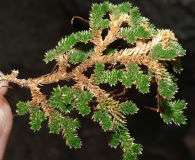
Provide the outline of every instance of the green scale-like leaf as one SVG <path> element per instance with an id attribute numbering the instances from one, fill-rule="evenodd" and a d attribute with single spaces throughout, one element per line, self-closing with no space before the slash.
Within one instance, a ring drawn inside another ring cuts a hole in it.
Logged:
<path id="1" fill-rule="evenodd" d="M 68 37 L 62 38 L 62 39 L 58 44 L 55 49 L 49 50 L 45 55 L 44 61 L 48 63 L 48 62 L 53 60 L 54 58 L 60 54 L 64 54 L 66 50 L 67 51 L 70 51 L 74 45 L 78 42 L 77 39 L 76 39 L 74 34 L 69 35 Z"/>
<path id="2" fill-rule="evenodd" d="M 139 12 L 139 9 L 136 7 L 135 7 L 131 9 L 130 14 L 130 25 L 135 26 L 136 26 L 136 27 L 140 25 L 140 20 L 141 16 Z"/>
<path id="3" fill-rule="evenodd" d="M 164 49 L 162 45 L 161 44 L 157 44 L 151 52 L 150 55 L 151 53 L 151 57 L 152 59 L 161 60 L 171 60 L 179 56 L 181 56 L 185 55 L 185 50 L 176 42 L 171 42 L 169 43 L 168 44 L 168 49 Z"/>
<path id="4" fill-rule="evenodd" d="M 125 38 L 123 39 L 127 40 L 127 42 L 132 44 L 136 42 L 136 39 L 135 34 L 133 30 L 134 29 L 132 29 L 128 27 L 124 28 L 120 28 L 118 35 L 120 37 Z"/>
<path id="5" fill-rule="evenodd" d="M 72 34 L 67 37 L 61 40 L 58 45 L 57 50 L 59 48 L 61 52 L 62 49 L 63 52 L 71 50 L 72 48 L 78 41 L 75 36 L 75 34 Z"/>
<path id="6" fill-rule="evenodd" d="M 139 26 L 134 30 L 134 34 L 136 38 L 142 38 L 146 39 L 150 37 L 150 32 L 145 30 L 143 26 Z"/>
<path id="7" fill-rule="evenodd" d="M 61 125 L 60 116 L 59 115 L 55 115 L 55 117 L 50 117 L 49 121 L 48 126 L 50 130 L 50 133 L 54 133 L 59 134 L 59 133 L 61 129 Z"/>
<path id="8" fill-rule="evenodd" d="M 17 112 L 19 115 L 23 115 L 29 113 L 30 113 L 30 120 L 29 124 L 31 125 L 31 129 L 36 131 L 39 130 L 40 130 L 42 122 L 47 119 L 46 118 L 46 117 L 44 112 L 40 110 L 40 108 L 34 106 L 30 106 L 32 105 L 28 102 L 24 103 L 26 102 L 19 102 L 17 105 Z"/>
<path id="9" fill-rule="evenodd" d="M 74 135 L 76 134 L 71 130 L 66 131 L 64 133 L 64 137 L 66 140 L 66 144 L 71 148 L 81 148 L 82 143 L 80 137 L 79 139 L 78 135 Z"/>
<path id="10" fill-rule="evenodd" d="M 166 78 L 163 78 L 160 82 L 158 88 L 159 93 L 164 97 L 168 99 L 170 99 L 174 98 L 174 96 L 178 89 L 177 84 L 173 82 L 173 81 Z"/>
<path id="11" fill-rule="evenodd" d="M 115 85 L 122 76 L 122 71 L 121 70 L 117 70 L 113 69 L 112 71 L 107 71 L 103 72 L 103 75 L 102 76 L 104 80 L 103 83 L 109 83 L 111 85 Z"/>
<path id="12" fill-rule="evenodd" d="M 68 113 L 75 108 L 75 109 L 79 111 L 79 113 L 83 115 L 83 116 L 89 114 L 90 112 L 90 107 L 88 104 L 92 97 L 92 95 L 90 92 L 79 90 L 75 90 L 69 87 L 65 86 L 61 88 L 59 87 L 54 89 L 54 90 L 52 93 L 52 95 L 49 100 L 52 107 L 58 109 L 63 112 L 66 113 Z"/>
<path id="13" fill-rule="evenodd" d="M 146 39 L 150 37 L 150 32 L 145 30 L 143 26 L 139 26 L 136 28 L 132 28 L 128 27 L 122 28 L 119 30 L 118 36 L 124 38 L 126 40 L 127 40 L 128 43 L 134 44 L 136 42 L 137 38 L 142 38 Z"/>
<path id="14" fill-rule="evenodd" d="M 84 91 L 86 92 L 82 91 L 77 91 L 76 93 L 77 101 L 75 103 L 75 107 L 79 112 L 80 114 L 84 116 L 84 115 L 88 115 L 89 114 L 91 110 L 89 105 L 88 104 L 88 103 L 91 99 L 92 98 L 92 94 L 90 92 Z"/>
<path id="15" fill-rule="evenodd" d="M 90 22 L 89 22 L 91 30 L 93 31 L 91 32 L 96 34 L 97 31 L 98 33 L 98 31 L 108 27 L 109 25 L 109 20 L 107 19 L 103 19 L 104 16 L 109 9 L 109 4 L 106 2 L 105 2 L 101 4 L 93 4 L 92 9 L 92 11 L 90 15 Z"/>
<path id="16" fill-rule="evenodd" d="M 107 55 L 114 55 L 117 51 L 117 49 L 109 48 L 108 48 L 102 52 L 104 53 L 102 54 Z"/>
<path id="17" fill-rule="evenodd" d="M 170 62 L 172 66 L 174 72 L 177 73 L 181 73 L 181 72 L 183 69 L 183 67 L 182 67 L 180 58 L 175 58 L 177 59 L 173 60 Z"/>
<path id="18" fill-rule="evenodd" d="M 151 55 L 152 59 L 163 60 L 170 60 L 176 57 L 176 51 L 172 49 L 168 49 L 168 50 L 163 49 L 163 48 L 161 44 L 157 44 L 151 52 Z"/>
<path id="19" fill-rule="evenodd" d="M 122 70 L 118 70 L 114 69 L 110 71 L 109 70 L 105 71 L 103 71 L 104 67 L 104 66 L 105 65 L 100 63 L 96 65 L 94 72 L 95 73 L 94 78 L 94 82 L 99 84 L 100 83 L 107 83 L 111 85 L 115 85 L 122 76 L 123 75 L 123 71 Z"/>
<path id="20" fill-rule="evenodd" d="M 41 126 L 41 124 L 45 119 L 46 121 L 46 118 L 45 113 L 38 108 L 32 108 L 30 112 L 30 120 L 29 124 L 31 125 L 31 129 L 34 130 L 40 130 Z"/>
<path id="21" fill-rule="evenodd" d="M 118 19 L 122 14 L 127 13 L 125 14 L 129 13 L 131 6 L 131 4 L 127 2 L 123 3 L 122 3 L 118 5 L 110 5 L 110 9 L 111 13 L 115 18 L 116 19 Z"/>
<path id="22" fill-rule="evenodd" d="M 93 117 L 94 121 L 99 122 L 99 124 L 103 127 L 101 128 L 105 131 L 111 130 L 113 126 L 112 116 L 110 115 L 108 111 L 104 105 L 102 105 L 99 107 L 101 108 L 94 112 L 94 113 Z"/>
<path id="23" fill-rule="evenodd" d="M 174 123 L 179 125 L 182 124 L 186 124 L 186 119 L 184 115 L 183 114 L 183 110 L 185 109 L 186 105 L 185 101 L 183 100 L 179 100 L 174 102 L 170 102 L 165 100 L 163 100 L 160 106 L 162 110 L 162 111 L 161 115 L 163 119 L 166 123 L 170 123 L 174 122 Z"/>
<path id="24" fill-rule="evenodd" d="M 183 56 L 187 53 L 186 52 L 178 42 L 169 42 L 168 45 L 170 48 L 176 51 L 177 56 Z"/>
<path id="25" fill-rule="evenodd" d="M 84 62 L 93 52 L 93 50 L 92 49 L 88 49 L 82 48 L 84 49 L 76 49 L 71 51 L 70 54 L 70 61 L 72 64 L 76 64 L 82 62 Z"/>
<path id="26" fill-rule="evenodd" d="M 121 113 L 123 113 L 125 115 L 129 115 L 129 114 L 133 115 L 133 114 L 137 113 L 138 109 L 137 107 L 134 103 L 130 102 L 125 102 L 120 105 L 120 109 Z"/>
<path id="27" fill-rule="evenodd" d="M 113 147 L 119 146 L 118 145 L 118 144 L 120 141 L 122 149 L 124 153 L 123 158 L 123 160 L 127 160 L 131 159 L 135 160 L 133 159 L 137 160 L 137 155 L 141 154 L 142 150 L 141 145 L 137 144 L 134 143 L 134 138 L 131 137 L 127 128 L 122 124 L 117 124 L 119 125 L 115 125 L 115 128 L 114 133 L 111 137 L 111 139 L 109 145 L 112 145 L 113 143 Z M 119 142 L 115 140 L 112 138 L 119 139 Z"/>
<path id="28" fill-rule="evenodd" d="M 49 100 L 52 107 L 58 109 L 63 112 L 68 113 L 72 110 L 74 106 L 72 105 L 72 101 L 74 97 L 74 93 L 72 89 L 68 87 L 65 86 L 61 88 L 59 87 L 54 89 L 54 90 L 51 95 Z"/>
<path id="29" fill-rule="evenodd" d="M 131 87 L 132 84 L 136 84 L 137 87 L 141 93 L 145 93 L 149 92 L 149 89 L 150 79 L 148 75 L 144 75 L 139 66 L 135 64 L 130 64 L 132 65 L 128 65 L 128 70 L 130 71 L 124 72 L 123 73 L 123 77 L 122 75 L 121 82 L 127 87 Z"/>
<path id="30" fill-rule="evenodd" d="M 74 36 L 78 41 L 86 43 L 92 38 L 92 33 L 89 31 L 82 31 L 75 33 Z"/>
<path id="31" fill-rule="evenodd" d="M 119 146 L 120 142 L 120 138 L 118 133 L 116 132 L 115 132 L 111 135 L 109 143 L 110 147 L 115 148 L 117 148 Z"/>
<path id="32" fill-rule="evenodd" d="M 102 63 L 97 63 L 95 66 L 94 73 L 95 71 L 95 74 L 99 75 L 97 76 L 101 75 L 105 67 L 106 66 Z"/>
<path id="33" fill-rule="evenodd" d="M 28 113 L 32 107 L 30 104 L 31 103 L 25 102 L 21 102 L 21 101 L 17 103 L 17 112 L 19 115 L 23 115 Z"/>
<path id="34" fill-rule="evenodd" d="M 62 133 L 64 137 L 66 140 L 66 144 L 71 148 L 80 148 L 82 144 L 82 143 L 76 132 L 77 132 L 77 130 L 80 126 L 80 124 L 78 120 L 76 119 L 71 118 L 67 116 L 65 117 L 61 117 L 61 123 L 60 121 L 61 125 Z"/>

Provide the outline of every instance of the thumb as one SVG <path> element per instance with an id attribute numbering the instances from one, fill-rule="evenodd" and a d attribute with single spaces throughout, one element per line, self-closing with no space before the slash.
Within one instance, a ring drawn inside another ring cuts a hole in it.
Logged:
<path id="1" fill-rule="evenodd" d="M 4 97 L 0 96 L 0 160 L 4 159 L 3 158 L 3 157 L 6 147 L 8 141 L 12 126 L 13 120 L 12 112 L 11 111 L 10 107 L 8 103 Z"/>
<path id="2" fill-rule="evenodd" d="M 3 95 L 7 92 L 6 91 L 3 87 L 1 88 L 0 86 L 0 160 L 4 159 L 3 158 L 6 147 L 8 141 L 12 126 L 13 120 L 12 112 L 10 107 L 8 103 L 4 97 L 1 95 Z M 7 82 L 3 82 L 1 83 L 5 83 Z"/>

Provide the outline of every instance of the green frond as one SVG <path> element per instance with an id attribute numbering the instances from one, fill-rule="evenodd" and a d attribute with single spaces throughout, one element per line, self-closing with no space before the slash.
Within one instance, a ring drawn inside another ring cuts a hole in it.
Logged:
<path id="1" fill-rule="evenodd" d="M 88 104 L 92 97 L 92 94 L 89 92 L 80 90 L 76 90 L 72 88 L 65 86 L 64 87 L 60 87 L 54 88 L 54 90 L 51 95 L 49 101 L 50 101 L 50 105 L 54 108 L 59 110 L 60 111 L 64 113 L 68 113 L 72 110 L 74 109 L 78 110 L 80 114 L 84 115 L 88 115 L 89 114 L 91 110 L 90 111 L 90 107 Z"/>
<path id="2" fill-rule="evenodd" d="M 165 122 L 171 124 L 173 122 L 178 125 L 182 124 L 186 124 L 186 118 L 183 113 L 184 108 L 185 110 L 186 104 L 184 100 L 180 100 L 172 102 L 170 102 L 165 100 L 164 99 L 160 105 L 160 107 L 162 111 L 161 116 L 164 121 Z"/>
<path id="3" fill-rule="evenodd" d="M 94 82 L 99 84 L 100 83 L 107 83 L 111 85 L 113 85 L 117 84 L 118 80 L 122 77 L 123 73 L 123 72 L 122 70 L 118 70 L 114 69 L 110 71 L 109 70 L 105 71 L 104 70 L 101 74 L 101 76 L 95 74 L 94 77 Z"/>
<path id="4" fill-rule="evenodd" d="M 45 119 L 46 121 L 46 118 L 45 113 L 38 108 L 34 108 L 36 107 L 32 108 L 31 107 L 30 114 L 30 120 L 29 124 L 31 125 L 31 129 L 36 131 L 37 129 L 37 131 L 40 130 L 41 126 L 41 124 Z"/>
<path id="5" fill-rule="evenodd" d="M 138 112 L 138 110 L 139 110 L 135 104 L 130 101 L 126 102 L 121 103 L 120 108 L 120 112 L 125 115 L 127 115 L 131 114 L 132 115 Z"/>
<path id="6" fill-rule="evenodd" d="M 123 39 L 127 40 L 128 43 L 134 44 L 136 41 L 136 39 L 135 34 L 133 29 L 128 27 L 124 27 L 126 28 L 120 28 L 119 33 L 118 31 L 118 36 L 119 38 L 123 38 Z"/>
<path id="7" fill-rule="evenodd" d="M 48 132 L 53 133 L 59 134 L 59 133 L 61 129 L 61 121 L 60 120 L 61 116 L 58 114 L 56 114 L 54 118 L 54 116 L 49 118 L 48 126 L 50 131 Z"/>
<path id="8" fill-rule="evenodd" d="M 108 48 L 102 52 L 104 53 L 102 54 L 107 55 L 114 55 L 117 51 L 117 49 L 109 48 Z"/>
<path id="9" fill-rule="evenodd" d="M 183 100 L 178 100 L 174 102 L 173 101 L 172 106 L 173 110 L 181 111 L 185 109 L 186 109 L 186 105 L 187 105 L 185 101 Z"/>
<path id="10" fill-rule="evenodd" d="M 17 104 L 17 113 L 20 115 L 24 115 L 28 113 L 29 113 L 30 109 L 32 108 L 31 104 L 27 102 L 23 102 L 19 101 Z"/>
<path id="11" fill-rule="evenodd" d="M 109 141 L 109 146 L 112 148 L 117 148 L 119 146 L 120 142 L 120 138 L 118 133 L 116 132 L 112 133 L 112 134 Z"/>
<path id="12" fill-rule="evenodd" d="M 77 107 L 77 110 L 79 111 L 79 115 L 80 114 L 83 116 L 88 115 L 91 111 L 90 106 L 84 103 L 80 103 Z"/>
<path id="13" fill-rule="evenodd" d="M 110 11 L 113 17 L 114 15 L 115 19 L 119 18 L 122 14 L 128 14 L 130 10 L 131 6 L 131 4 L 127 2 L 122 3 L 117 5 L 114 5 L 110 4 Z"/>
<path id="14" fill-rule="evenodd" d="M 75 32 L 74 36 L 77 40 L 78 41 L 82 42 L 86 44 L 88 41 L 89 43 L 89 41 L 92 37 L 92 33 L 89 31 L 81 31 L 76 33 Z"/>
<path id="15" fill-rule="evenodd" d="M 149 91 L 150 82 L 150 78 L 146 75 L 144 75 L 141 73 L 139 73 L 136 78 L 136 84 L 138 88 L 141 93 L 148 93 Z"/>
<path id="16" fill-rule="evenodd" d="M 94 121 L 98 122 L 104 131 L 107 131 L 112 130 L 113 126 L 112 116 L 110 115 L 108 110 L 107 109 L 104 105 L 101 105 L 99 109 L 98 110 L 94 112 L 93 119 Z"/>
<path id="17" fill-rule="evenodd" d="M 124 72 L 122 77 L 121 80 L 121 81 L 126 87 L 130 88 L 132 85 L 134 81 L 134 77 L 133 72 Z"/>
<path id="18" fill-rule="evenodd" d="M 122 3 L 117 5 L 117 10 L 118 8 L 119 12 L 124 13 L 129 13 L 130 11 L 131 6 L 133 6 L 128 2 L 124 2 Z"/>
<path id="19" fill-rule="evenodd" d="M 52 49 L 48 51 L 47 51 L 45 55 L 44 56 L 44 61 L 47 63 L 53 60 L 59 53 L 57 53 L 56 49 Z"/>
<path id="20" fill-rule="evenodd" d="M 109 9 L 109 3 L 107 2 L 103 2 L 105 3 L 96 4 L 98 3 L 93 4 L 91 9 L 92 13 L 93 13 L 100 17 L 103 17 Z"/>
<path id="21" fill-rule="evenodd" d="M 185 51 L 181 46 L 181 45 L 176 42 L 171 42 L 169 43 L 168 44 L 168 49 L 164 49 L 162 45 L 161 44 L 157 44 L 150 53 L 152 59 L 159 60 L 170 60 L 174 59 L 179 56 L 183 56 L 185 55 Z"/>
<path id="22" fill-rule="evenodd" d="M 174 72 L 177 73 L 181 73 L 183 69 L 180 58 L 177 57 L 175 60 L 170 61 L 172 67 Z"/>
<path id="23" fill-rule="evenodd" d="M 134 144 L 136 143 L 132 144 L 131 148 L 133 153 L 135 154 L 133 155 L 138 155 L 142 153 L 142 149 L 143 150 L 141 145 L 139 144 Z"/>
<path id="24" fill-rule="evenodd" d="M 35 131 L 36 131 L 40 130 L 42 122 L 47 119 L 46 118 L 46 117 L 44 112 L 40 110 L 40 108 L 32 106 L 29 102 L 23 102 L 19 101 L 21 102 L 17 103 L 17 112 L 19 115 L 23 115 L 29 113 L 30 113 L 30 120 L 29 124 L 31 125 L 31 129 Z"/>
<path id="25" fill-rule="evenodd" d="M 143 26 L 138 26 L 134 31 L 134 36 L 137 38 L 141 38 L 146 39 L 150 37 L 150 32 L 145 30 Z"/>
<path id="26" fill-rule="evenodd" d="M 171 49 L 164 49 L 161 44 L 157 44 L 150 53 L 152 59 L 157 60 L 171 60 L 175 58 L 177 56 L 176 51 L 177 50 Z"/>
<path id="27" fill-rule="evenodd" d="M 90 106 L 88 104 L 90 100 L 91 100 L 93 96 L 92 93 L 85 91 L 76 91 L 76 92 L 75 94 L 77 99 L 74 105 L 75 105 L 75 109 L 77 109 L 82 116 L 88 115 L 91 111 Z"/>
<path id="28" fill-rule="evenodd" d="M 60 39 L 62 40 L 58 42 L 58 44 L 55 49 L 49 50 L 45 55 L 44 61 L 47 63 L 50 61 L 51 61 L 57 56 L 60 54 L 64 54 L 66 50 L 67 51 L 70 51 L 74 45 L 78 42 L 77 39 L 76 39 L 74 34 L 72 34 L 67 37 Z"/>
<path id="29" fill-rule="evenodd" d="M 55 88 L 54 89 L 51 96 L 50 97 L 49 102 L 50 100 L 50 105 L 54 108 L 58 109 L 63 112 L 65 113 L 69 113 L 73 108 L 74 107 L 72 103 L 74 96 L 74 91 L 70 88 L 66 86 L 62 87 L 63 88 L 59 87 Z"/>
<path id="30" fill-rule="evenodd" d="M 84 62 L 93 52 L 93 50 L 88 48 L 89 49 L 83 48 L 77 48 L 79 49 L 75 49 L 70 52 L 70 63 L 75 64 L 82 62 Z"/>
<path id="31" fill-rule="evenodd" d="M 158 88 L 159 93 L 164 97 L 168 99 L 170 99 L 174 98 L 174 96 L 178 89 L 177 84 L 170 79 L 164 78 L 160 81 Z"/>
<path id="32" fill-rule="evenodd" d="M 130 11 L 130 25 L 134 27 L 136 27 L 140 25 L 140 20 L 141 16 L 139 12 L 139 9 L 137 7 L 133 7 Z"/>
<path id="33" fill-rule="evenodd" d="M 110 24 L 110 21 L 108 19 L 104 19 L 101 21 L 98 22 L 100 23 L 97 23 L 96 27 L 100 29 L 98 30 L 101 30 L 105 28 L 108 28 Z"/>
<path id="34" fill-rule="evenodd" d="M 101 75 L 104 70 L 105 66 L 104 63 L 100 63 L 102 62 L 98 63 L 95 65 L 94 73 L 97 75 Z"/>
<path id="35" fill-rule="evenodd" d="M 176 55 L 179 57 L 184 56 L 186 54 L 186 50 L 184 50 L 182 46 L 177 42 L 172 41 L 168 43 L 168 46 L 172 49 L 176 51 Z"/>
<path id="36" fill-rule="evenodd" d="M 75 119 L 68 116 L 62 116 L 64 117 L 60 117 L 61 128 L 67 130 L 71 130 L 75 132 L 76 134 L 76 128 L 77 130 L 80 126 L 80 124 L 78 120 L 79 119 Z"/>
<path id="37" fill-rule="evenodd" d="M 78 103 L 79 101 L 84 102 L 85 102 L 85 103 L 91 100 L 92 96 L 93 96 L 92 93 L 91 93 L 87 91 L 77 90 L 79 91 L 75 91 L 75 94 L 77 98 Z"/>
<path id="38" fill-rule="evenodd" d="M 127 128 L 123 125 L 119 124 L 120 125 L 116 128 L 115 133 L 116 131 L 119 136 L 119 140 L 120 138 L 121 145 L 123 152 L 123 160 L 127 160 L 131 159 L 135 160 L 133 159 L 137 160 L 137 155 L 141 154 L 142 152 L 142 150 L 141 145 L 137 144 L 134 143 L 134 138 L 131 137 Z"/>
<path id="39" fill-rule="evenodd" d="M 135 84 L 141 93 L 145 93 L 149 92 L 150 81 L 150 77 L 147 75 L 143 74 L 143 73 L 138 65 L 134 64 L 130 64 L 129 66 L 128 64 L 128 70 L 127 72 L 123 72 L 123 77 L 122 75 L 121 82 L 127 87 L 131 87 L 132 84 Z"/>
<path id="40" fill-rule="evenodd" d="M 80 124 L 78 120 L 76 119 L 71 118 L 67 116 L 63 116 L 65 117 L 61 117 L 61 121 L 60 122 L 61 124 L 61 128 L 64 139 L 66 139 L 66 144 L 71 148 L 80 148 L 82 144 L 82 143 L 79 137 L 78 138 L 77 130 L 80 126 Z"/>
<path id="41" fill-rule="evenodd" d="M 66 131 L 62 132 L 63 134 L 64 132 L 64 137 L 66 140 L 66 144 L 71 148 L 76 148 L 74 149 L 78 148 L 81 148 L 82 142 L 80 138 L 79 138 L 77 134 L 73 133 L 75 132 L 71 130 Z"/>
<path id="42" fill-rule="evenodd" d="M 122 76 L 123 73 L 122 70 L 117 70 L 113 69 L 112 71 L 105 71 L 105 81 L 103 82 L 108 83 L 111 85 L 115 85 Z"/>
<path id="43" fill-rule="evenodd" d="M 93 4 L 92 7 L 90 16 L 89 20 L 90 18 L 90 22 L 89 22 L 91 30 L 93 34 L 96 34 L 97 31 L 98 33 L 98 31 L 108 27 L 109 25 L 109 20 L 105 19 L 103 19 L 103 18 L 109 9 L 109 3 L 107 2 L 105 2 L 101 4 Z"/>
<path id="44" fill-rule="evenodd" d="M 124 28 L 120 28 L 118 35 L 119 39 L 120 37 L 122 38 L 126 40 L 127 40 L 128 43 L 134 44 L 136 42 L 137 38 L 141 38 L 146 39 L 150 37 L 150 32 L 145 30 L 143 26 L 138 26 L 135 28 L 126 27 Z"/>
<path id="45" fill-rule="evenodd" d="M 118 70 L 114 69 L 110 71 L 111 70 L 108 70 L 104 71 L 104 67 L 105 67 L 103 63 L 99 63 L 97 64 L 96 65 L 94 71 L 95 74 L 94 75 L 93 81 L 98 84 L 101 83 L 107 83 L 111 85 L 115 85 L 119 80 L 122 76 L 123 75 L 123 71 L 122 70 Z"/>
<path id="46" fill-rule="evenodd" d="M 56 49 L 58 52 L 59 53 L 67 51 L 70 51 L 72 48 L 78 41 L 75 36 L 75 34 L 73 34 L 69 35 L 69 36 L 64 38 L 59 42 L 57 47 L 56 48 Z"/>

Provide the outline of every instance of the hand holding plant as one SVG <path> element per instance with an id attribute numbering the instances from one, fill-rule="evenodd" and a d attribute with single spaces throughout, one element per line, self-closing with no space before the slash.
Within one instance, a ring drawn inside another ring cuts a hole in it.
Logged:
<path id="1" fill-rule="evenodd" d="M 185 51 L 178 42 L 173 32 L 169 30 L 163 30 L 157 29 L 150 23 L 148 19 L 140 15 L 138 8 L 132 7 L 130 3 L 124 3 L 115 5 L 105 2 L 101 4 L 93 4 L 89 20 L 90 29 L 86 31 L 82 31 L 74 33 L 62 39 L 55 48 L 47 52 L 44 60 L 46 63 L 55 60 L 57 66 L 54 71 L 50 73 L 37 78 L 21 79 L 17 78 L 19 71 L 13 70 L 11 74 L 0 77 L 0 81 L 8 81 L 30 89 L 32 97 L 31 101 L 23 102 L 19 102 L 17 112 L 19 115 L 30 114 L 30 121 L 31 129 L 36 130 L 40 130 L 43 121 L 47 121 L 50 133 L 61 134 L 70 148 L 81 148 L 82 142 L 77 133 L 77 131 L 81 126 L 78 118 L 73 118 L 69 113 L 75 110 L 82 116 L 90 115 L 94 122 L 98 122 L 105 132 L 110 132 L 111 136 L 108 145 L 114 148 L 121 146 L 124 160 L 137 159 L 137 155 L 141 154 L 142 150 L 141 145 L 135 143 L 128 130 L 126 116 L 136 114 L 139 110 L 136 104 L 132 101 L 131 96 L 126 94 L 126 90 L 130 90 L 134 86 L 141 94 L 150 94 L 150 85 L 155 85 L 157 94 L 156 96 L 157 106 L 152 109 L 159 113 L 165 123 L 183 124 L 187 123 L 183 111 L 186 105 L 185 100 L 175 100 L 175 95 L 178 89 L 174 74 L 182 71 L 180 57 L 185 56 Z M 53 91 L 49 97 L 45 95 L 41 92 L 41 87 L 46 84 L 57 83 L 64 81 L 68 85 L 58 85 Z M 69 85 L 70 80 L 74 83 Z"/>

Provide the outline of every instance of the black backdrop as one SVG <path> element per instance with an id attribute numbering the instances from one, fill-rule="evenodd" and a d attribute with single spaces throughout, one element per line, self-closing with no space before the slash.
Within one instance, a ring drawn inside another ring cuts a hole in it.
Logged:
<path id="1" fill-rule="evenodd" d="M 141 109 L 137 115 L 128 118 L 128 123 L 131 133 L 135 138 L 137 143 L 143 144 L 143 154 L 139 158 L 143 160 L 191 160 L 195 159 L 195 96 L 195 53 L 195 0 L 129 0 L 134 5 L 140 7 L 140 12 L 159 28 L 168 28 L 173 30 L 182 45 L 187 51 L 187 56 L 181 59 L 184 67 L 179 83 L 180 88 L 178 97 L 184 99 L 188 102 L 188 109 L 184 112 L 188 118 L 187 125 L 183 126 L 168 125 L 164 124 L 157 114 L 145 109 Z M 78 15 L 87 19 L 90 6 L 92 2 L 100 2 L 102 1 L 88 0 L 83 1 L 79 0 L 55 0 L 57 1 L 49 0 L 46 1 L 42 0 L 37 1 L 29 0 L 1 0 L 0 5 L 0 70 L 9 74 L 11 69 L 16 69 L 20 70 L 20 78 L 36 77 L 51 71 L 54 64 L 52 63 L 46 65 L 42 60 L 45 52 L 55 46 L 60 39 L 71 32 L 80 30 L 87 29 L 87 24 L 76 19 L 74 25 L 69 24 L 72 16 Z M 98 124 L 92 123 L 90 119 L 82 119 L 82 128 L 78 131 L 83 141 L 83 149 L 70 150 L 60 136 L 49 134 L 46 125 L 42 128 L 40 132 L 34 132 L 29 129 L 28 119 L 28 115 L 23 117 L 15 116 L 13 128 L 5 156 L 5 160 L 22 160 L 26 159 L 31 160 L 92 160 L 117 160 L 121 159 L 122 153 L 120 149 L 115 150 L 108 147 L 108 135 L 102 132 Z M 20 100 L 28 100 L 30 96 L 29 92 L 23 88 L 18 90 L 10 90 L 6 96 L 11 105 L 14 115 L 15 113 L 16 103 Z M 142 105 L 149 102 L 150 98 L 138 97 L 137 101 Z M 118 2 L 113 0 L 113 4 Z"/>

